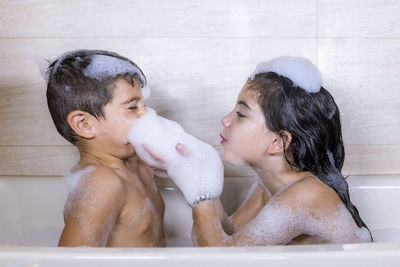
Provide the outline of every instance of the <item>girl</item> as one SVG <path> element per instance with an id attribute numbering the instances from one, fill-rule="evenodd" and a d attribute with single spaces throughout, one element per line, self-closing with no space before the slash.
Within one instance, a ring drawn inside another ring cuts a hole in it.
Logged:
<path id="1" fill-rule="evenodd" d="M 327 90 L 321 86 L 321 78 L 318 69 L 309 61 L 302 58 L 280 57 L 270 61 L 259 64 L 252 77 L 248 79 L 240 93 L 234 110 L 224 117 L 222 121 L 221 143 L 224 147 L 224 159 L 232 164 L 247 164 L 257 173 L 258 183 L 253 188 L 248 199 L 231 217 L 227 217 L 217 196 L 201 198 L 196 203 L 192 203 L 194 227 L 193 242 L 201 246 L 235 246 L 337 243 L 372 242 L 372 237 L 356 208 L 350 201 L 348 186 L 341 172 L 344 161 L 344 148 L 341 131 L 340 112 L 333 98 Z M 190 151 L 179 143 L 176 148 L 181 154 L 190 156 Z M 161 161 L 155 152 L 147 148 L 154 158 Z M 186 183 L 195 183 L 187 177 Z"/>

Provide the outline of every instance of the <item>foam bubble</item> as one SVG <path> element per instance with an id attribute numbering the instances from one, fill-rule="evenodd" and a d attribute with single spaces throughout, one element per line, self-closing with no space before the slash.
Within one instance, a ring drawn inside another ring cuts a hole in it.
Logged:
<path id="1" fill-rule="evenodd" d="M 74 61 L 72 63 L 76 69 L 80 69 L 80 63 L 84 60 L 79 56 L 72 57 L 76 54 L 82 53 L 86 54 L 91 55 L 91 63 L 83 70 L 83 74 L 88 77 L 100 81 L 106 77 L 115 77 L 120 74 L 128 73 L 132 75 L 137 74 L 139 79 L 143 85 L 142 92 L 143 98 L 148 98 L 150 95 L 150 90 L 147 85 L 146 80 L 141 70 L 135 65 L 125 60 L 115 57 L 111 55 L 106 55 L 96 54 L 96 51 L 88 50 L 77 50 L 69 51 L 60 56 L 57 60 L 52 69 L 52 73 L 56 73 L 57 70 L 62 63 L 66 58 L 73 57 Z M 43 78 L 44 78 L 47 83 L 49 79 L 49 72 L 48 70 L 49 62 L 44 63 L 43 60 L 36 59 L 38 65 Z"/>
<path id="2" fill-rule="evenodd" d="M 208 197 L 215 197 L 221 195 L 223 184 L 223 165 L 218 153 L 213 147 L 186 133 L 181 126 L 177 123 L 158 116 L 154 110 L 149 108 L 145 114 L 135 121 L 133 126 L 129 132 L 127 138 L 134 146 L 139 157 L 151 166 L 167 170 L 169 177 L 171 177 L 184 194 L 189 204 L 195 203 L 197 198 L 204 195 Z M 143 143 L 149 145 L 149 147 L 166 161 L 162 163 L 153 161 L 152 158 L 143 147 Z M 190 152 L 190 156 L 183 156 L 176 151 L 175 147 L 177 143 L 183 144 Z"/>
<path id="3" fill-rule="evenodd" d="M 346 243 L 371 242 L 371 238 L 367 229 L 359 228 L 346 208 L 343 203 L 339 204 L 337 211 L 332 214 L 314 210 L 305 209 L 299 210 L 299 208 L 289 203 L 285 204 L 279 204 L 274 200 L 280 195 L 277 193 L 251 222 L 243 227 L 242 231 L 254 244 L 261 245 L 281 245 L 290 243 L 293 238 L 301 234 L 305 234 L 313 237 L 316 242 L 321 243 Z M 248 245 L 246 242 L 240 245 Z M 297 203 L 302 200 L 296 200 Z"/>
<path id="4" fill-rule="evenodd" d="M 143 98 L 145 99 L 149 98 L 150 94 L 151 94 L 151 90 L 150 89 L 147 85 L 145 86 L 141 89 L 142 95 Z"/>
<path id="5" fill-rule="evenodd" d="M 320 72 L 316 66 L 312 62 L 307 59 L 299 57 L 285 56 L 281 56 L 268 61 L 259 63 L 251 77 L 251 80 L 253 80 L 257 74 L 262 73 L 270 72 L 274 72 L 280 75 L 290 79 L 295 85 L 300 87 L 306 91 L 310 93 L 314 93 L 319 92 L 322 85 L 322 77 Z"/>
<path id="6" fill-rule="evenodd" d="M 64 176 L 64 180 L 66 181 L 67 186 L 70 193 L 74 193 L 76 191 L 75 190 L 82 180 L 83 176 L 84 177 L 94 170 L 95 170 L 95 167 L 93 166 L 89 166 L 81 170 L 75 171 L 71 173 L 68 175 Z"/>
<path id="7" fill-rule="evenodd" d="M 131 64 L 131 63 L 121 59 L 106 55 L 94 55 L 91 60 L 91 63 L 87 66 L 83 72 L 85 76 L 95 79 L 100 80 L 104 79 L 106 77 L 115 77 L 119 74 L 128 73 L 137 74 L 143 85 L 145 85 L 145 79 L 143 75 L 139 69 Z"/>

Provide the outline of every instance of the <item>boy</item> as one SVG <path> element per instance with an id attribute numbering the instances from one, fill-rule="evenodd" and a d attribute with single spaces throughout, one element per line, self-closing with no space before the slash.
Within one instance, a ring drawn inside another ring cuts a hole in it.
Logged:
<path id="1" fill-rule="evenodd" d="M 64 210 L 65 225 L 59 241 L 59 246 L 153 247 L 165 245 L 165 235 L 163 223 L 165 206 L 152 175 L 145 164 L 137 158 L 134 147 L 126 140 L 127 133 L 134 121 L 146 112 L 142 94 L 147 89 L 145 76 L 137 65 L 128 59 L 112 52 L 93 50 L 79 50 L 67 53 L 51 64 L 48 70 L 47 98 L 49 110 L 58 132 L 67 140 L 77 147 L 80 153 L 80 159 L 70 175 L 65 177 L 70 191 Z"/>

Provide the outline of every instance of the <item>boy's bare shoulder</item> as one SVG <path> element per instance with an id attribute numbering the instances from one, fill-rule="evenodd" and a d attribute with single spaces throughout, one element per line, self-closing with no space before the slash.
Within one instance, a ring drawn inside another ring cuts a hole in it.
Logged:
<path id="1" fill-rule="evenodd" d="M 119 196 L 123 193 L 124 189 L 124 184 L 122 179 L 113 169 L 103 166 L 94 166 L 94 169 L 90 173 L 88 177 L 90 179 L 85 179 L 83 183 L 83 187 L 90 189 L 90 192 L 102 194 L 106 197 Z"/>

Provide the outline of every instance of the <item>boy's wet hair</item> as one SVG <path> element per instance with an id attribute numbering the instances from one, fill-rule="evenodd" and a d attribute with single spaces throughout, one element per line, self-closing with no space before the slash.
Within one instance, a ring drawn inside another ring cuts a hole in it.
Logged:
<path id="1" fill-rule="evenodd" d="M 345 153 L 341 130 L 340 111 L 332 96 L 325 88 L 321 87 L 319 92 L 313 93 L 308 92 L 299 87 L 293 85 L 291 80 L 274 72 L 268 72 L 255 75 L 254 79 L 247 81 L 250 89 L 257 92 L 259 106 L 263 111 L 268 129 L 281 136 L 285 143 L 285 131 L 291 134 L 292 138 L 288 149 L 283 152 L 289 165 L 302 171 L 310 171 L 326 184 L 335 190 L 349 211 L 358 226 L 368 228 L 360 217 L 357 208 L 351 203 L 347 183 L 341 172 L 344 162 Z"/>
<path id="2" fill-rule="evenodd" d="M 143 80 L 145 77 L 143 73 L 135 63 L 124 57 L 112 52 L 97 50 L 77 50 L 66 54 L 50 64 L 48 70 L 49 78 L 47 86 L 47 102 L 50 113 L 58 132 L 68 141 L 73 144 L 76 144 L 77 138 L 67 121 L 67 117 L 69 113 L 75 110 L 80 110 L 88 113 L 94 116 L 98 119 L 104 117 L 103 109 L 105 105 L 111 101 L 113 89 L 117 80 L 122 78 L 133 86 L 139 81 L 141 87 L 144 87 Z M 119 73 L 116 75 L 104 75 L 99 78 L 91 77 L 85 74 L 85 70 L 91 63 L 95 56 L 110 56 L 116 59 L 124 61 L 124 64 L 129 64 L 140 71 L 139 75 L 131 72 Z"/>

